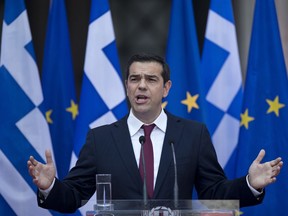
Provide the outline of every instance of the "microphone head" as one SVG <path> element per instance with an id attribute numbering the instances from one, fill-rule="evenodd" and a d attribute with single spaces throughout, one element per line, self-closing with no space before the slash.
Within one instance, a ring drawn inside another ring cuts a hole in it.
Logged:
<path id="1" fill-rule="evenodd" d="M 145 136 L 140 136 L 139 139 L 140 144 L 143 145 L 144 144 L 146 139 L 145 140 Z"/>

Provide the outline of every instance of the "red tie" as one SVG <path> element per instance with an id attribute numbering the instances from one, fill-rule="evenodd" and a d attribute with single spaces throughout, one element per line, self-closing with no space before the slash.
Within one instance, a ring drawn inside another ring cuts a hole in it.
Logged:
<path id="1" fill-rule="evenodd" d="M 154 185 L 154 162 L 153 149 L 152 142 L 150 136 L 151 132 L 155 126 L 155 124 L 150 124 L 152 125 L 143 125 L 142 127 L 144 130 L 145 140 L 146 140 L 143 147 L 144 149 L 144 155 L 146 171 L 146 177 L 147 189 L 148 197 L 151 198 L 153 197 Z M 143 181 L 144 175 L 142 164 L 142 152 L 140 152 L 140 157 L 139 166 L 140 174 Z"/>

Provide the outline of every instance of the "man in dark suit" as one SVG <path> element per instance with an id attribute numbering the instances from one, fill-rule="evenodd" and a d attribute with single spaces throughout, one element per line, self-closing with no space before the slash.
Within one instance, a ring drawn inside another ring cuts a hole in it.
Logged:
<path id="1" fill-rule="evenodd" d="M 169 67 L 161 57 L 153 55 L 142 54 L 133 56 L 129 59 L 125 84 L 131 108 L 130 113 L 122 119 L 114 123 L 96 128 L 90 130 L 76 165 L 62 182 L 55 177 L 55 170 L 50 151 L 46 151 L 47 164 L 40 163 L 31 156 L 27 162 L 28 170 L 39 190 L 38 195 L 38 203 L 41 207 L 63 212 L 73 212 L 84 204 L 94 193 L 96 189 L 95 177 L 96 173 L 112 173 L 112 199 L 143 199 L 143 182 L 138 169 L 140 157 L 141 146 L 138 138 L 144 134 L 142 125 L 156 124 L 151 134 L 151 138 L 153 145 L 154 158 L 153 195 L 149 198 L 156 199 L 173 199 L 174 171 L 171 143 L 172 141 L 175 149 L 179 190 L 179 199 L 191 199 L 194 185 L 200 199 L 239 199 L 241 207 L 261 203 L 264 196 L 264 187 L 276 181 L 276 177 L 279 173 L 283 164 L 281 157 L 265 163 L 261 163 L 266 152 L 262 149 L 249 168 L 247 176 L 232 180 L 227 180 L 224 173 L 217 160 L 216 154 L 208 132 L 204 124 L 177 117 L 162 109 L 162 99 L 168 95 L 171 84 Z"/>

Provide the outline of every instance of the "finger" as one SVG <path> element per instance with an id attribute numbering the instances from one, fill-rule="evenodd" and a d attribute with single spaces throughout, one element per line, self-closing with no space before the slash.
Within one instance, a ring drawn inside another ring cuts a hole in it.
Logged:
<path id="1" fill-rule="evenodd" d="M 38 185 L 38 181 L 39 182 L 37 178 L 34 178 L 33 181 L 34 184 L 37 185 Z"/>
<path id="2" fill-rule="evenodd" d="M 277 175 L 279 174 L 282 167 L 282 165 L 281 167 L 280 165 L 276 167 L 276 171 L 275 171 Z"/>
<path id="3" fill-rule="evenodd" d="M 272 167 L 280 165 L 282 161 L 282 163 L 281 167 L 283 164 L 282 159 L 283 158 L 279 157 L 274 160 L 270 161 L 270 164 Z"/>
<path id="4" fill-rule="evenodd" d="M 270 179 L 270 183 L 272 183 L 276 182 L 277 178 L 276 180 L 276 177 L 274 177 Z"/>
<path id="5" fill-rule="evenodd" d="M 261 149 L 257 157 L 254 161 L 255 162 L 259 164 L 261 162 L 265 155 L 265 150 L 263 149 Z"/>
<path id="6" fill-rule="evenodd" d="M 47 164 L 53 164 L 52 155 L 50 150 L 46 150 L 45 153 Z"/>
<path id="7" fill-rule="evenodd" d="M 32 163 L 30 162 L 32 161 L 27 161 L 27 166 L 29 174 L 32 176 L 32 171 L 34 167 Z"/>
<path id="8" fill-rule="evenodd" d="M 280 171 L 280 169 L 278 169 L 274 171 L 273 177 L 275 177 L 279 175 Z"/>
<path id="9" fill-rule="evenodd" d="M 38 162 L 32 155 L 31 157 L 30 155 L 29 160 L 33 166 L 35 166 L 39 163 Z"/>
<path id="10" fill-rule="evenodd" d="M 32 164 L 30 160 L 28 160 L 27 163 L 27 167 L 30 168 L 28 167 L 32 165 Z"/>
<path id="11" fill-rule="evenodd" d="M 35 170 L 33 165 L 31 165 L 33 164 L 29 165 L 28 170 L 29 175 L 33 178 L 35 178 L 34 171 Z"/>

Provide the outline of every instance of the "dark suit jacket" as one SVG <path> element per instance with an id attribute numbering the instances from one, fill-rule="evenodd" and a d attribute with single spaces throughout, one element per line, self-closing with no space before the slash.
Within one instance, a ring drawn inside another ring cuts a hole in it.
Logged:
<path id="1" fill-rule="evenodd" d="M 196 188 L 199 199 L 239 199 L 241 207 L 260 203 L 264 197 L 257 198 L 253 195 L 246 182 L 245 177 L 233 180 L 227 180 L 224 173 L 217 160 L 216 154 L 206 127 L 202 124 L 174 116 L 167 112 L 168 119 L 167 128 L 162 151 L 159 169 L 154 191 L 154 199 L 173 199 L 174 172 L 172 151 L 169 143 L 173 141 L 175 145 L 179 191 L 179 199 L 192 199 L 192 195 L 193 185 Z M 38 200 L 39 206 L 63 212 L 73 212 L 87 201 L 95 193 L 95 174 L 100 173 L 108 173 L 112 174 L 112 199 L 143 199 L 143 185 L 134 154 L 127 123 L 127 116 L 122 119 L 110 125 L 103 126 L 90 130 L 87 137 L 86 143 L 81 151 L 78 162 L 63 181 L 56 180 L 55 184 L 49 195 L 45 201 L 38 195 Z"/>

